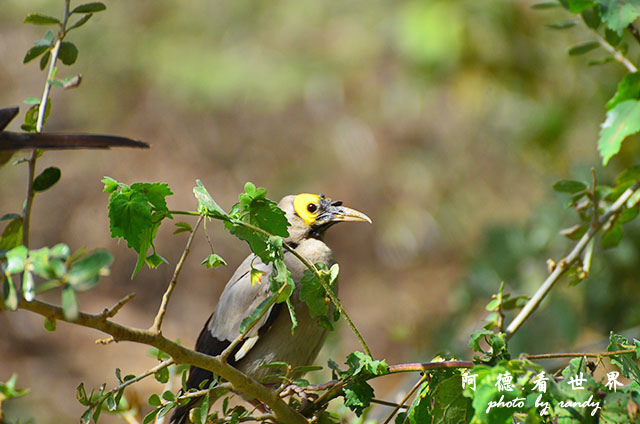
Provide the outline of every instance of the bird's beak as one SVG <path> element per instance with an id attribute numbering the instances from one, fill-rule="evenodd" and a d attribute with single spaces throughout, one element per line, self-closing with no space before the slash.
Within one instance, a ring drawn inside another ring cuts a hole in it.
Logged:
<path id="1" fill-rule="evenodd" d="M 317 219 L 316 222 L 328 223 L 343 222 L 365 222 L 372 223 L 372 220 L 365 214 L 354 209 L 342 206 L 332 206 L 334 205 L 328 207 L 326 211 L 321 214 Z"/>

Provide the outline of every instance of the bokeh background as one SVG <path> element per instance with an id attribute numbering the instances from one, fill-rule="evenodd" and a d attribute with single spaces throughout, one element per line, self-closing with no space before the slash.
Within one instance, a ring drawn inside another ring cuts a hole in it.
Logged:
<path id="1" fill-rule="evenodd" d="M 171 209 L 194 209 L 192 186 L 200 178 L 219 203 L 228 210 L 247 180 L 266 188 L 272 199 L 299 192 L 320 192 L 371 215 L 375 225 L 339 225 L 326 235 L 341 265 L 341 299 L 377 357 L 392 363 L 428 361 L 441 351 L 469 359 L 468 334 L 483 325 L 486 305 L 503 280 L 509 293 L 531 295 L 546 276 L 545 259 L 563 254 L 570 245 L 557 231 L 576 222 L 563 197 L 552 194 L 551 184 L 562 177 L 589 181 L 591 166 L 605 183 L 637 158 L 637 144 L 631 140 L 605 170 L 600 166 L 595 146 L 606 100 L 612 96 L 625 68 L 615 63 L 589 68 L 587 60 L 607 57 L 598 49 L 587 57 L 569 58 L 567 48 L 591 37 L 583 28 L 553 32 L 544 24 L 573 18 L 561 9 L 536 11 L 527 0 L 357 0 L 187 1 L 106 1 L 108 8 L 69 36 L 81 52 L 73 68 L 60 67 L 58 76 L 84 75 L 80 88 L 68 91 L 54 90 L 47 131 L 109 133 L 151 142 L 150 151 L 47 152 L 38 167 L 61 166 L 64 177 L 52 190 L 36 195 L 32 241 L 34 248 L 65 241 L 72 249 L 104 247 L 116 255 L 111 276 L 80 298 L 82 310 L 98 312 L 132 291 L 138 295 L 117 317 L 125 324 L 148 327 L 171 275 L 172 265 L 143 271 L 131 281 L 136 255 L 109 236 L 105 195 L 100 180 L 105 174 L 123 182 L 166 181 L 175 193 L 168 200 Z M 44 331 L 42 319 L 25 312 L 0 312 L 0 381 L 17 371 L 19 386 L 32 388 L 30 396 L 5 404 L 6 417 L 45 423 L 76 422 L 84 409 L 75 400 L 75 387 L 82 381 L 88 388 L 115 384 L 114 368 L 138 374 L 156 363 L 144 347 L 123 343 L 104 346 L 93 344 L 102 334 L 60 323 L 55 334 Z M 632 330 L 640 321 L 638 274 L 639 228 L 630 223 L 621 246 L 610 253 L 598 250 L 590 277 L 575 288 L 563 282 L 511 342 L 513 352 L 539 353 L 577 349 L 605 339 L 610 331 Z M 217 252 L 229 262 L 227 269 L 207 270 L 198 263 L 209 253 L 205 238 L 199 235 L 168 312 L 163 333 L 191 346 L 229 276 L 249 249 L 214 222 L 208 226 Z M 18 105 L 28 96 L 40 96 L 45 76 L 34 62 L 23 66 L 23 54 L 47 29 L 21 23 L 32 10 L 61 16 L 62 0 L 3 0 L 0 26 L 0 106 Z M 20 211 L 24 194 L 25 165 L 0 168 L 0 214 Z M 359 344 L 344 324 L 330 339 L 317 362 L 324 365 L 329 356 L 340 363 Z M 157 251 L 175 265 L 187 238 L 164 224 L 156 242 Z M 408 382 L 403 375 L 376 382 L 377 398 L 394 400 Z M 134 389 L 142 404 L 161 385 L 147 380 Z M 9 128 L 18 131 L 22 115 Z M 56 302 L 58 293 L 45 297 Z"/>

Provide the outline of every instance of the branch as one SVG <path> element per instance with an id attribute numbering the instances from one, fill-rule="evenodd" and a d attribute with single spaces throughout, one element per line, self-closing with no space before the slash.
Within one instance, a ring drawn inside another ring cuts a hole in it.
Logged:
<path id="1" fill-rule="evenodd" d="M 399 403 L 392 411 L 387 418 L 382 424 L 388 424 L 396 413 L 398 412 L 401 407 L 412 395 L 422 384 L 427 378 L 427 374 L 424 374 L 420 379 L 403 398 Z"/>
<path id="2" fill-rule="evenodd" d="M 600 357 L 613 356 L 623 354 L 635 353 L 637 349 L 626 349 L 624 350 L 615 351 L 611 351 L 596 353 L 554 353 L 533 355 L 525 354 L 521 356 L 525 358 L 532 360 L 562 358 L 587 357 L 593 357 L 597 358 Z"/>
<path id="3" fill-rule="evenodd" d="M 578 242 L 570 253 L 560 261 L 550 275 L 509 325 L 505 332 L 507 339 L 511 338 L 524 322 L 535 310 L 561 276 L 569 269 L 571 264 L 578 260 L 580 256 L 590 241 L 601 228 L 605 224 L 610 220 L 614 220 L 616 216 L 621 210 L 626 202 L 640 187 L 640 180 L 624 192 L 611 206 L 607 211 L 591 224 L 588 230 Z"/>
<path id="4" fill-rule="evenodd" d="M 66 27 L 70 14 L 69 15 L 70 0 L 65 0 L 65 4 L 63 20 L 61 24 L 61 28 L 51 54 L 51 60 L 42 96 L 38 110 L 38 117 L 36 123 L 36 132 L 41 133 L 43 129 L 45 113 L 51 88 L 51 84 L 54 74 L 62 40 L 65 36 Z M 27 194 L 23 211 L 23 233 L 22 244 L 27 247 L 29 246 L 30 220 L 35 192 L 33 186 L 35 175 L 35 169 L 38 156 L 37 149 L 34 149 L 28 162 L 28 181 Z"/>
<path id="5" fill-rule="evenodd" d="M 167 359 L 154 367 L 137 376 L 134 378 L 125 381 L 121 384 L 110 391 L 105 394 L 114 394 L 130 385 L 140 381 L 145 378 L 175 363 L 173 359 Z"/>
<path id="6" fill-rule="evenodd" d="M 136 297 L 136 293 L 131 293 L 126 296 L 120 300 L 112 307 L 108 309 L 105 308 L 101 315 L 105 319 L 109 318 L 113 318 L 121 309 L 123 307 L 130 301 Z"/>
<path id="7" fill-rule="evenodd" d="M 190 248 L 194 238 L 194 236 L 199 226 L 203 219 L 203 215 L 200 215 L 188 239 L 180 259 L 176 265 L 173 276 L 164 294 L 159 308 L 150 331 L 157 333 L 160 333 L 162 324 L 166 311 L 169 302 L 176 285 L 180 273 L 184 265 L 186 258 L 190 252 Z"/>
<path id="8" fill-rule="evenodd" d="M 628 72 L 634 73 L 638 71 L 638 69 L 623 53 L 618 50 L 613 46 L 606 41 L 598 32 L 594 31 L 594 35 L 601 46 L 607 50 L 613 57 L 617 61 L 627 68 Z"/>
<path id="9" fill-rule="evenodd" d="M 80 312 L 76 320 L 72 321 L 65 318 L 62 308 L 36 300 L 30 302 L 20 299 L 19 308 L 33 312 L 43 316 L 82 326 L 96 329 L 112 336 L 115 341 L 131 341 L 155 347 L 165 352 L 171 356 L 175 363 L 187 363 L 213 372 L 226 380 L 233 385 L 234 390 L 244 393 L 249 397 L 258 399 L 272 410 L 278 421 L 289 424 L 306 424 L 307 420 L 299 413 L 282 401 L 276 393 L 240 371 L 217 358 L 186 348 L 166 338 L 162 334 L 147 330 L 124 326 L 103 317 L 102 314 L 89 314 Z"/>

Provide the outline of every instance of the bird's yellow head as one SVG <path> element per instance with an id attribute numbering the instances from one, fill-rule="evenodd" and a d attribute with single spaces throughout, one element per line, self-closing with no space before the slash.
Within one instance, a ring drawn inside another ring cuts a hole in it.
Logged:
<path id="1" fill-rule="evenodd" d="M 293 204 L 295 212 L 309 227 L 319 227 L 342 221 L 351 221 L 372 222 L 370 218 L 362 212 L 343 206 L 341 201 L 334 201 L 322 195 L 303 193 L 294 197 Z"/>

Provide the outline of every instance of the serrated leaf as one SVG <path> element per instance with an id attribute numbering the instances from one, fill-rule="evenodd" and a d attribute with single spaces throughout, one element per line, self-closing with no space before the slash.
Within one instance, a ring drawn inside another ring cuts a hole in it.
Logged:
<path id="1" fill-rule="evenodd" d="M 101 2 L 92 2 L 88 3 L 75 7 L 69 14 L 89 13 L 93 13 L 102 11 L 106 10 L 106 5 Z"/>
<path id="2" fill-rule="evenodd" d="M 599 43 L 594 41 L 590 41 L 592 42 L 587 42 L 574 46 L 569 49 L 568 54 L 571 56 L 576 56 L 585 54 L 601 46 L 600 45 Z"/>
<path id="3" fill-rule="evenodd" d="M 344 389 L 344 405 L 354 412 L 359 417 L 369 405 L 374 395 L 374 390 L 370 385 L 363 381 L 357 381 L 348 384 Z"/>
<path id="4" fill-rule="evenodd" d="M 640 368 L 636 362 L 634 353 L 629 353 L 627 354 L 622 354 L 614 355 L 609 357 L 612 364 L 617 365 L 621 373 L 627 378 L 633 380 L 640 385 Z M 612 332 L 610 334 L 610 342 L 607 348 L 607 351 L 617 351 L 625 349 L 631 344 L 628 339 Z"/>
<path id="5" fill-rule="evenodd" d="M 592 0 L 566 0 L 569 7 L 569 11 L 575 14 L 580 13 L 596 5 L 596 2 Z"/>
<path id="6" fill-rule="evenodd" d="M 598 0 L 602 10 L 602 18 L 608 28 L 621 34 L 623 30 L 640 16 L 640 3 L 636 0 Z"/>
<path id="7" fill-rule="evenodd" d="M 555 183 L 552 187 L 555 191 L 563 193 L 577 193 L 586 190 L 587 186 L 583 183 L 578 181 L 568 180 L 560 180 Z"/>
<path id="8" fill-rule="evenodd" d="M 603 165 L 606 165 L 611 158 L 619 152 L 621 145 L 625 138 L 640 131 L 640 102 L 637 100 L 626 100 L 615 105 L 612 109 L 608 111 L 606 119 L 602 126 L 598 143 L 598 149 L 603 160 Z"/>
<path id="9" fill-rule="evenodd" d="M 38 175 L 34 181 L 33 186 L 34 191 L 39 192 L 45 191 L 50 188 L 54 185 L 59 181 L 61 176 L 61 172 L 59 168 L 55 167 L 48 167 L 39 175 Z"/>
<path id="10" fill-rule="evenodd" d="M 29 14 L 24 18 L 24 23 L 39 25 L 46 25 L 57 24 L 61 25 L 61 21 L 57 18 L 42 14 L 40 13 L 34 12 Z"/>
<path id="11" fill-rule="evenodd" d="M 193 193 L 198 201 L 198 211 L 202 208 L 214 216 L 221 217 L 227 217 L 227 213 L 219 206 L 208 192 L 200 180 L 196 180 L 196 185 L 193 189 Z"/>
<path id="12" fill-rule="evenodd" d="M 78 49 L 74 44 L 70 42 L 64 41 L 60 45 L 58 56 L 62 63 L 69 66 L 75 63 L 77 59 L 78 55 Z"/>
<path id="13" fill-rule="evenodd" d="M 601 246 L 606 249 L 614 247 L 618 245 L 622 239 L 623 233 L 622 226 L 618 223 L 617 223 L 602 235 L 601 242 Z"/>
<path id="14" fill-rule="evenodd" d="M 77 319 L 79 312 L 79 308 L 76 296 L 74 289 L 70 286 L 65 286 L 62 291 L 62 305 L 64 317 L 69 321 L 74 321 Z"/>
<path id="15" fill-rule="evenodd" d="M 607 110 L 610 110 L 622 102 L 640 98 L 640 73 L 629 73 L 619 82 L 616 93 L 613 98 L 608 101 L 606 105 Z"/>
<path id="16" fill-rule="evenodd" d="M 265 313 L 265 310 L 269 309 L 273 305 L 277 299 L 277 295 L 275 293 L 271 293 L 250 315 L 242 320 L 240 327 L 240 333 L 244 333 L 251 326 Z"/>

